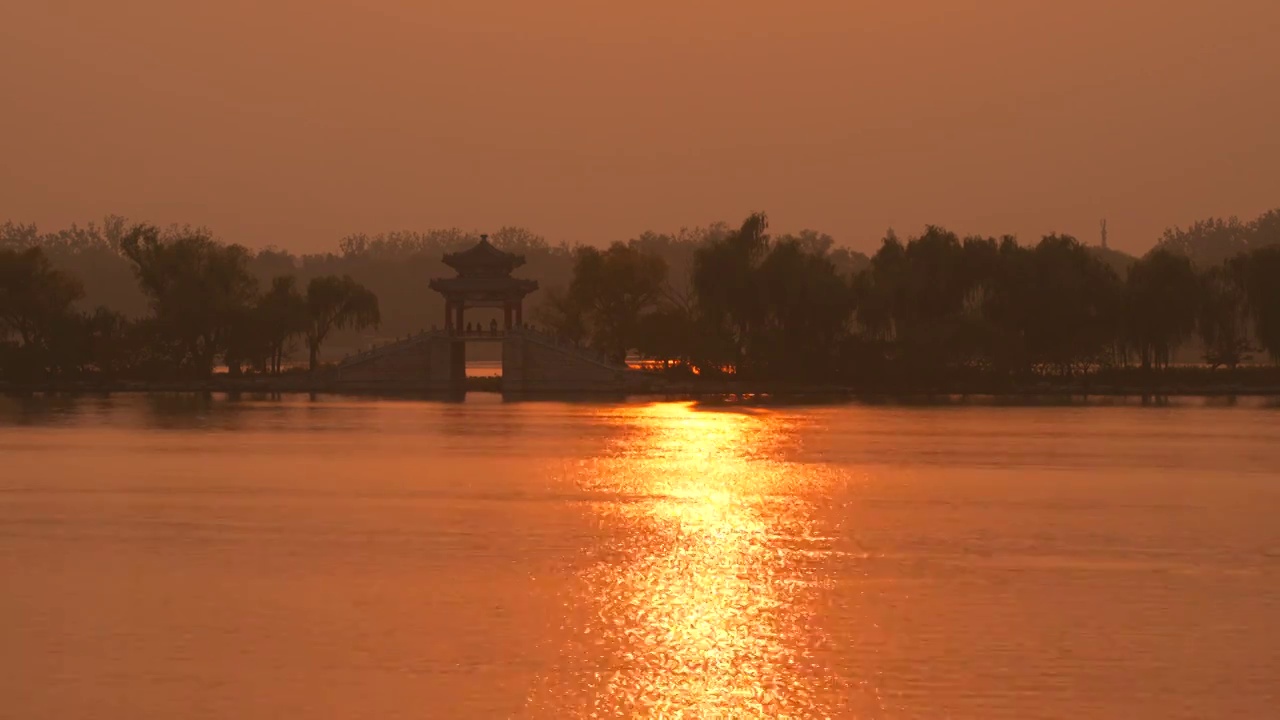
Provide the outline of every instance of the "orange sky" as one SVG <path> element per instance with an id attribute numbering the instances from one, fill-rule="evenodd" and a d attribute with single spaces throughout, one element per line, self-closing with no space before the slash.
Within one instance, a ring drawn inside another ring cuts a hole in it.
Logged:
<path id="1" fill-rule="evenodd" d="M 767 210 L 776 231 L 814 227 L 869 250 L 889 225 L 906 234 L 931 221 L 965 233 L 1017 232 L 1025 241 L 1056 229 L 1096 242 L 1098 219 L 1109 217 L 1113 246 L 1145 250 L 1164 227 L 1209 215 L 1252 215 L 1280 204 L 1280 7 L 1278 0 L 791 0 L 650 0 L 644 3 L 565 0 L 0 0 L 0 218 L 37 222 L 49 229 L 115 212 L 133 218 L 209 225 L 226 240 L 304 250 L 329 249 L 347 232 L 455 226 L 484 229 L 519 223 L 558 241 L 603 242 Z"/>

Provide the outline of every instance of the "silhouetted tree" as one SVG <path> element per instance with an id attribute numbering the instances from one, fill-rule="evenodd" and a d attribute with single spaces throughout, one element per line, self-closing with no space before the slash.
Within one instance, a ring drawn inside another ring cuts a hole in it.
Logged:
<path id="1" fill-rule="evenodd" d="M 807 255 L 823 257 L 831 263 L 839 277 L 849 280 L 870 265 L 869 256 L 846 247 L 837 247 L 835 239 L 831 235 L 810 229 L 805 229 L 795 233 L 788 233 L 773 238 L 773 242 L 778 245 L 794 241 Z"/>
<path id="2" fill-rule="evenodd" d="M 732 230 L 724 223 L 717 223 L 709 226 L 694 228 L 682 228 L 678 233 L 664 233 L 646 232 L 628 241 L 627 245 L 639 251 L 662 258 L 667 267 L 662 303 L 664 307 L 675 306 L 688 313 L 692 312 L 694 299 L 693 278 L 694 255 L 698 249 L 705 244 L 727 236 Z"/>
<path id="3" fill-rule="evenodd" d="M 76 225 L 52 232 L 42 232 L 34 225 L 23 225 L 7 222 L 0 225 L 0 248 L 18 250 L 39 247 L 45 254 L 54 268 L 70 274 L 82 283 L 84 295 L 78 305 L 81 310 L 102 306 L 110 307 L 129 317 L 139 317 L 147 313 L 147 300 L 140 291 L 130 262 L 120 251 L 120 242 L 127 228 L 126 219 L 116 216 L 108 216 L 100 223 Z"/>
<path id="4" fill-rule="evenodd" d="M 559 288 L 548 288 L 544 293 L 543 301 L 533 312 L 534 321 L 545 327 L 551 334 L 574 343 L 579 343 L 587 337 L 587 328 L 582 309 L 573 301 L 566 290 Z"/>
<path id="5" fill-rule="evenodd" d="M 1203 358 L 1212 369 L 1223 365 L 1233 369 L 1248 358 L 1251 347 L 1248 336 L 1249 312 L 1247 289 L 1247 258 L 1242 256 L 1201 274 L 1200 302 L 1197 327 L 1204 350 Z"/>
<path id="6" fill-rule="evenodd" d="M 691 345 L 685 355 L 697 366 L 713 371 L 726 367 L 747 376 L 799 379 L 832 378 L 837 372 L 838 349 L 847 335 L 854 296 L 849 272 L 842 272 L 831 257 L 832 238 L 812 230 L 773 239 L 767 233 L 767 216 L 754 213 L 737 230 L 710 241 L 695 250 L 693 269 L 694 302 L 688 310 L 668 314 L 680 334 L 690 338 Z M 839 260 L 849 263 L 851 256 L 842 255 Z"/>
<path id="7" fill-rule="evenodd" d="M 693 287 L 696 296 L 701 327 L 709 336 L 703 346 L 705 354 L 698 363 L 711 368 L 740 365 L 747 354 L 754 331 L 764 319 L 765 309 L 755 271 L 768 253 L 767 216 L 761 212 L 748 217 L 737 231 L 710 242 L 697 249 L 694 256 Z"/>
<path id="8" fill-rule="evenodd" d="M 172 339 L 178 354 L 176 362 L 200 375 L 210 375 L 216 358 L 226 351 L 228 340 L 238 323 L 243 322 L 256 294 L 256 282 L 247 269 L 249 254 L 243 246 L 218 244 L 206 231 L 185 229 L 165 234 L 154 226 L 138 225 L 127 232 L 121 242 L 122 251 L 134 264 L 139 283 L 151 302 L 158 334 Z"/>
<path id="9" fill-rule="evenodd" d="M 673 305 L 668 305 L 639 317 L 636 329 L 635 348 L 642 357 L 661 361 L 668 367 L 673 361 L 686 365 L 690 364 L 698 346 L 699 338 L 695 319 L 687 308 Z"/>
<path id="10" fill-rule="evenodd" d="M 1258 217 L 1249 224 L 1252 235 L 1250 239 L 1250 250 L 1260 250 L 1270 247 L 1280 245 L 1280 209 L 1272 209 Z"/>
<path id="11" fill-rule="evenodd" d="M 0 332 L 12 332 L 24 346 L 45 348 L 63 321 L 72 314 L 72 307 L 83 295 L 83 287 L 79 280 L 66 273 L 54 269 L 42 249 L 37 247 L 24 250 L 0 250 Z"/>
<path id="12" fill-rule="evenodd" d="M 775 242 L 756 270 L 754 284 L 759 290 L 764 310 L 755 331 L 758 335 L 747 346 L 749 351 L 745 359 L 747 372 L 759 372 L 770 377 L 793 379 L 832 378 L 836 373 L 837 350 L 847 331 L 854 300 L 851 285 L 838 271 L 826 254 L 829 245 L 806 244 L 796 238 Z"/>
<path id="13" fill-rule="evenodd" d="M 319 353 L 324 340 L 334 328 L 345 328 L 360 329 L 377 326 L 380 321 L 379 302 L 375 294 L 349 276 L 325 276 L 311 279 L 307 291 L 307 325 L 306 334 L 309 351 L 309 369 L 315 372 L 319 363 Z"/>
<path id="14" fill-rule="evenodd" d="M 1241 364 L 1254 344 L 1280 359 L 1280 210 L 1249 220 L 1210 220 L 1167 232 L 1156 251 L 1141 260 L 1054 234 L 1027 248 L 1013 238 L 965 237 L 932 225 L 905 243 L 890 233 L 872 259 L 836 245 L 830 236 L 811 230 L 771 238 L 764 214 L 751 215 L 736 229 L 722 223 L 666 234 L 648 233 L 601 250 L 555 245 L 522 228 L 503 228 L 490 238 L 496 246 L 527 256 L 523 272 L 548 286 L 529 315 L 572 341 L 586 340 L 620 360 L 628 351 L 713 373 L 724 369 L 748 377 L 803 381 L 874 377 L 926 386 L 962 386 L 970 377 L 1006 377 L 1052 372 L 1068 375 L 1138 356 L 1147 368 L 1167 365 L 1178 346 L 1197 331 L 1210 366 Z M 254 253 L 217 242 L 204 230 L 128 225 L 118 217 L 101 223 L 44 234 L 31 225 L 0 224 L 0 371 L 8 378 L 133 375 L 150 378 L 209 373 L 220 357 L 234 374 L 246 365 L 279 373 L 294 338 L 305 335 L 314 369 L 323 343 L 344 343 L 366 326 L 387 324 L 397 333 L 416 330 L 439 316 L 440 298 L 423 291 L 423 278 L 447 273 L 440 256 L 476 242 L 474 234 L 457 229 L 344 237 L 339 252 L 299 256 L 273 248 Z M 87 312 L 107 297 L 119 311 Z"/>
<path id="15" fill-rule="evenodd" d="M 628 350 L 635 346 L 640 318 L 657 307 L 666 277 L 666 265 L 660 258 L 622 243 L 614 243 L 604 252 L 590 247 L 579 248 L 568 293 L 569 302 L 579 310 L 595 346 L 619 362 L 624 360 Z"/>
<path id="16" fill-rule="evenodd" d="M 1187 228 L 1169 228 L 1157 243 L 1157 249 L 1184 257 L 1200 268 L 1218 267 L 1231 258 L 1248 251 L 1251 231 L 1248 225 L 1235 217 L 1227 219 L 1212 218 L 1196 222 Z"/>
<path id="17" fill-rule="evenodd" d="M 869 266 L 854 279 L 854 293 L 856 300 L 856 321 L 864 334 L 882 342 L 890 342 L 897 338 L 898 325 L 905 310 L 907 263 L 905 247 L 891 229 L 882 241 L 880 249 L 871 257 Z"/>
<path id="18" fill-rule="evenodd" d="M 1107 349 L 1113 348 L 1119 325 L 1120 281 L 1108 267 L 1084 246 L 1070 236 L 1051 235 L 1045 237 L 1032 249 L 1022 249 L 1009 239 L 1001 244 L 999 265 L 986 306 L 986 314 L 998 328 L 1025 368 L 1036 365 L 1050 366 L 1065 375 L 1104 362 Z"/>
<path id="19" fill-rule="evenodd" d="M 270 347 L 267 339 L 262 317 L 257 311 L 256 304 L 241 308 L 235 315 L 227 334 L 223 357 L 228 373 L 233 376 L 240 376 L 246 366 L 261 372 L 266 371 L 270 356 Z"/>
<path id="20" fill-rule="evenodd" d="M 1247 297 L 1250 310 L 1255 320 L 1256 337 L 1259 346 L 1266 351 L 1273 361 L 1280 363 L 1280 245 L 1270 245 L 1256 250 L 1243 260 Z"/>
<path id="21" fill-rule="evenodd" d="M 1280 244 L 1280 209 L 1269 211 L 1249 222 L 1244 222 L 1234 216 L 1228 219 L 1212 218 L 1195 222 L 1187 228 L 1171 228 L 1165 231 L 1156 247 L 1188 258 L 1197 268 L 1206 269 L 1217 267 L 1241 254 L 1272 245 Z"/>
<path id="22" fill-rule="evenodd" d="M 297 289 L 295 276 L 281 276 L 273 279 L 271 289 L 259 299 L 256 311 L 262 335 L 268 354 L 268 371 L 275 373 L 280 373 L 283 362 L 293 351 L 292 341 L 306 333 L 308 328 L 308 302 Z"/>
<path id="23" fill-rule="evenodd" d="M 894 355 L 894 359 L 914 373 L 934 372 L 943 367 L 973 364 L 980 353 L 981 337 L 985 331 L 982 308 L 991 267 L 998 255 L 995 240 L 971 239 L 963 242 L 955 234 L 936 226 L 929 226 L 921 236 L 910 239 L 905 245 L 890 231 L 880 249 L 871 259 L 870 265 L 854 282 L 857 324 L 869 338 L 884 344 Z"/>
<path id="24" fill-rule="evenodd" d="M 1173 351 L 1194 332 L 1197 316 L 1199 283 L 1189 258 L 1158 248 L 1134 264 L 1129 273 L 1125 293 L 1125 335 L 1129 346 L 1139 355 L 1143 369 L 1168 366 Z"/>
<path id="25" fill-rule="evenodd" d="M 928 226 L 924 234 L 909 241 L 905 249 L 906 274 L 905 283 L 897 300 L 896 319 L 898 324 L 912 330 L 932 330 L 934 326 L 963 312 L 966 299 L 980 281 L 968 269 L 964 247 L 957 235 L 938 226 Z"/>
<path id="26" fill-rule="evenodd" d="M 87 361 L 97 372 L 106 377 L 113 377 L 136 368 L 143 347 L 138 341 L 137 322 L 130 320 L 123 315 L 100 306 L 91 314 L 84 316 L 84 334 L 87 340 Z"/>

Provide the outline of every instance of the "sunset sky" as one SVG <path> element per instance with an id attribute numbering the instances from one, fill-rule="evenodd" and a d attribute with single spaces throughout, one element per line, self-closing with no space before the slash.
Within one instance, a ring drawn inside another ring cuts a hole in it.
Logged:
<path id="1" fill-rule="evenodd" d="M 1164 227 L 1211 215 L 1251 216 L 1280 203 L 1280 3 L 1275 0 L 860 0 L 603 2 L 599 0 L 0 0 L 0 217 L 53 229 L 115 213 L 142 220 L 210 225 L 224 240 L 305 250 L 331 249 L 344 234 L 399 229 L 529 227 L 555 241 L 599 243 L 767 211 L 777 232 L 813 227 L 859 249 L 872 250 L 888 226 L 906 235 L 934 222 L 964 233 L 1017 233 L 1025 242 L 1056 230 L 1096 243 L 1099 218 L 1108 217 L 1113 245 L 1133 252 L 1148 248 Z"/>

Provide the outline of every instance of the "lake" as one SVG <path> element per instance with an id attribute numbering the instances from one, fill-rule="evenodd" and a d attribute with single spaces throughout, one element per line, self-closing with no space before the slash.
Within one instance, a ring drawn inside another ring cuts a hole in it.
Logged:
<path id="1" fill-rule="evenodd" d="M 1264 402 L 1017 406 L 976 404 L 781 406 L 687 403 L 504 403 L 497 396 L 472 394 L 465 403 L 298 396 L 270 399 L 128 394 L 86 398 L 0 398 L 0 717 L 29 719 L 770 717 L 1042 719 L 1274 718 L 1280 703 L 1280 410 Z"/>

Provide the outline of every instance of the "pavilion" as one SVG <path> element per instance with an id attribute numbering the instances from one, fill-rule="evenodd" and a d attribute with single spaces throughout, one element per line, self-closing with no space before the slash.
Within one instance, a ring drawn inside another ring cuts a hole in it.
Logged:
<path id="1" fill-rule="evenodd" d="M 538 288 L 537 281 L 511 277 L 512 271 L 526 263 L 522 255 L 502 251 L 489 243 L 487 235 L 482 235 L 478 244 L 464 251 L 445 254 L 442 261 L 457 272 L 456 277 L 431 279 L 428 286 L 443 295 L 445 300 L 445 329 L 451 333 L 461 333 L 464 326 L 464 313 L 467 308 L 502 308 L 504 315 L 504 330 L 511 330 L 513 326 L 523 326 L 523 298 Z"/>
<path id="2" fill-rule="evenodd" d="M 497 249 L 483 236 L 472 248 L 444 255 L 443 261 L 457 272 L 456 277 L 431 279 L 428 285 L 445 299 L 445 330 L 422 332 L 350 357 L 334 368 L 330 381 L 334 387 L 383 390 L 389 389 L 455 393 L 466 391 L 466 347 L 472 343 L 500 344 L 502 363 L 501 387 L 504 394 L 583 392 L 616 392 L 637 387 L 640 377 L 625 365 L 611 362 L 591 349 L 523 326 L 523 305 L 524 297 L 538 288 L 538 282 L 510 275 L 526 262 L 523 256 Z M 504 330 L 466 333 L 465 313 L 468 308 L 503 308 Z"/>

